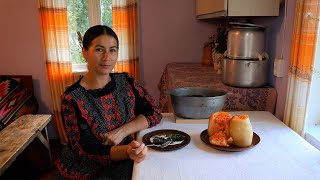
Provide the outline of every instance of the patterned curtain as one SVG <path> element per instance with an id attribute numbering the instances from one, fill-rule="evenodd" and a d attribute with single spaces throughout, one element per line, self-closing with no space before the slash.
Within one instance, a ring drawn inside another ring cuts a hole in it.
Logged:
<path id="1" fill-rule="evenodd" d="M 113 3 L 112 7 L 113 27 L 114 31 L 117 33 L 119 40 L 119 54 L 118 61 L 114 69 L 117 72 L 127 72 L 138 80 L 140 79 L 139 61 L 138 52 L 138 32 L 137 9 L 137 0 L 113 0 L 112 3 Z"/>
<path id="2" fill-rule="evenodd" d="M 284 122 L 291 128 L 302 136 L 304 135 L 304 131 L 306 114 L 307 103 L 309 95 L 311 82 L 311 76 L 313 71 L 313 67 L 315 55 L 315 51 L 317 42 L 318 20 L 319 16 L 320 5 L 319 0 L 296 0 L 295 12 L 294 27 L 292 37 L 291 51 L 290 58 L 289 70 L 288 79 L 288 85 L 285 111 L 284 116 Z"/>
<path id="3" fill-rule="evenodd" d="M 53 112 L 56 125 L 58 133 L 61 143 L 65 144 L 67 143 L 67 139 L 61 117 L 61 96 L 68 85 L 69 86 L 72 82 L 72 65 L 70 59 L 69 45 L 68 38 L 68 30 L 67 11 L 66 0 L 39 0 L 39 5 L 40 23 L 41 29 L 44 48 L 44 52 L 46 61 L 47 73 L 53 105 Z"/>

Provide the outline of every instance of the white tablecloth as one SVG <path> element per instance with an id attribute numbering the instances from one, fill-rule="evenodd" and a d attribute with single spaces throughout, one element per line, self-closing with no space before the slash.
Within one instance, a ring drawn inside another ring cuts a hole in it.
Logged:
<path id="1" fill-rule="evenodd" d="M 191 141 L 188 145 L 181 149 L 166 152 L 154 150 L 150 148 L 148 150 L 148 155 L 143 162 L 134 164 L 132 180 L 212 180 L 223 179 L 257 180 L 261 179 L 272 180 L 277 179 L 281 180 L 288 179 L 310 180 L 314 179 L 320 180 L 320 151 L 311 145 L 300 136 L 284 124 L 269 112 L 265 111 L 245 111 L 243 112 L 230 112 L 233 114 L 245 113 L 249 115 L 254 132 L 260 136 L 260 143 L 251 149 L 240 152 L 227 152 L 216 150 L 202 142 L 200 138 L 200 133 L 207 128 L 207 124 L 176 124 L 171 113 L 163 114 L 164 117 L 161 123 L 155 127 L 141 131 L 138 135 L 138 141 L 142 142 L 143 135 L 149 132 L 160 129 L 175 129 L 185 132 L 191 136 Z"/>

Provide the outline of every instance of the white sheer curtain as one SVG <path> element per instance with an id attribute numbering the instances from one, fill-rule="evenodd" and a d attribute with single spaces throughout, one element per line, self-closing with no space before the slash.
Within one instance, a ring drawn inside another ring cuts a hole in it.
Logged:
<path id="1" fill-rule="evenodd" d="M 318 27 L 318 18 L 320 14 L 320 4 L 319 0 L 297 0 L 295 7 L 295 13 L 294 26 L 292 36 L 291 50 L 289 66 L 288 81 L 288 88 L 287 92 L 286 105 L 284 115 L 284 122 L 291 128 L 295 131 L 302 136 L 304 136 L 305 128 L 307 106 L 310 93 L 311 81 L 311 77 L 313 73 L 313 69 L 315 57 L 315 50 L 317 45 Z"/>
<path id="2" fill-rule="evenodd" d="M 88 0 L 88 9 L 89 23 L 90 27 L 94 26 L 95 25 L 100 25 L 102 23 L 101 16 L 101 11 L 100 2 L 101 4 L 100 0 Z"/>

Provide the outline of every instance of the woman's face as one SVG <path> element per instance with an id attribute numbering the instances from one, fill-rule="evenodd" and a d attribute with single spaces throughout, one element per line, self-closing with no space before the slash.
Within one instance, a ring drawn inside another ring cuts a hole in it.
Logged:
<path id="1" fill-rule="evenodd" d="M 118 57 L 118 45 L 116 40 L 114 37 L 107 35 L 102 35 L 97 37 L 91 42 L 91 43 L 88 49 L 88 50 L 83 49 L 82 53 L 84 57 L 87 61 L 87 64 L 89 73 L 93 73 L 96 75 L 107 75 L 111 72 L 115 65 Z"/>

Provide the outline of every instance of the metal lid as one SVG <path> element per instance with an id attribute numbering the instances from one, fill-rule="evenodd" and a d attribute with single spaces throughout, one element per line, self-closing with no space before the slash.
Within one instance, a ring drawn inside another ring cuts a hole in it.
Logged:
<path id="1" fill-rule="evenodd" d="M 233 22 L 228 23 L 233 26 L 231 27 L 238 28 L 254 28 L 265 29 L 265 26 L 258 25 L 256 24 L 247 23 Z"/>

